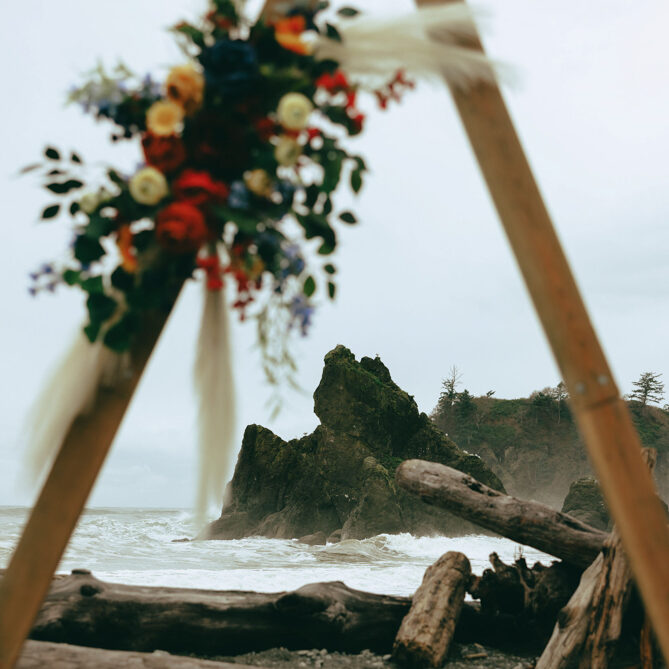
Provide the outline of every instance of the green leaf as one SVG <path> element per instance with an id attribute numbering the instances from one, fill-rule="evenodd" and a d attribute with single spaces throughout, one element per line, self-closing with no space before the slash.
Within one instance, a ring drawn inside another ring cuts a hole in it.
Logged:
<path id="1" fill-rule="evenodd" d="M 95 276 L 86 279 L 80 282 L 82 289 L 91 294 L 96 293 L 100 293 L 104 292 L 103 280 L 102 276 Z"/>
<path id="2" fill-rule="evenodd" d="M 357 218 L 355 216 L 352 212 L 348 211 L 344 211 L 339 215 L 339 219 L 343 222 L 349 224 L 354 224 L 358 222 Z"/>
<path id="3" fill-rule="evenodd" d="M 117 307 L 117 302 L 109 296 L 103 293 L 96 293 L 89 294 L 89 296 L 86 302 L 91 322 L 92 325 L 101 324 L 110 318 L 114 313 Z"/>
<path id="4" fill-rule="evenodd" d="M 318 254 L 323 255 L 328 255 L 332 253 L 335 249 L 336 243 L 336 239 L 333 234 L 332 239 L 325 240 L 318 250 Z"/>
<path id="5" fill-rule="evenodd" d="M 350 178 L 350 182 L 352 190 L 357 193 L 361 190 L 362 184 L 362 178 L 360 169 L 356 169 L 351 172 Z"/>
<path id="6" fill-rule="evenodd" d="M 68 269 L 63 272 L 62 277 L 66 284 L 70 286 L 73 286 L 79 283 L 81 272 L 72 269 Z"/>
<path id="7" fill-rule="evenodd" d="M 41 218 L 44 220 L 53 218 L 57 216 L 60 210 L 60 205 L 56 204 L 47 207 L 42 211 Z"/>
<path id="8" fill-rule="evenodd" d="M 305 280 L 304 284 L 303 289 L 305 296 L 310 297 L 314 294 L 316 287 L 315 281 L 312 276 L 308 276 Z"/>
<path id="9" fill-rule="evenodd" d="M 99 334 L 102 324 L 100 323 L 92 324 L 94 323 L 90 323 L 83 328 L 84 332 L 91 343 L 95 342 Z"/>
<path id="10" fill-rule="evenodd" d="M 51 147 L 47 147 L 44 152 L 45 157 L 51 160 L 55 160 L 56 161 L 60 160 L 60 154 L 55 148 Z"/>
<path id="11" fill-rule="evenodd" d="M 316 184 L 312 184 L 305 189 L 306 196 L 305 201 L 305 206 L 310 209 L 313 209 L 317 201 L 321 192 L 320 188 Z"/>
<path id="12" fill-rule="evenodd" d="M 110 168 L 107 172 L 109 179 L 114 183 L 120 187 L 125 187 L 125 181 L 118 172 Z"/>
<path id="13" fill-rule="evenodd" d="M 368 168 L 363 158 L 359 156 L 353 156 L 352 158 L 357 164 L 360 171 L 366 171 L 369 169 Z"/>
<path id="14" fill-rule="evenodd" d="M 85 235 L 80 235 L 75 239 L 74 246 L 74 255 L 76 259 L 84 265 L 88 265 L 93 262 L 101 258 L 105 253 L 104 249 L 101 244 L 97 240 Z"/>
<path id="15" fill-rule="evenodd" d="M 103 341 L 106 346 L 114 351 L 120 353 L 128 350 L 136 333 L 139 328 L 139 320 L 135 314 L 131 312 L 127 312 L 124 316 L 107 331 L 104 337 Z"/>
<path id="16" fill-rule="evenodd" d="M 118 267 L 111 275 L 111 283 L 113 287 L 126 293 L 130 292 L 133 289 L 135 280 L 134 275 L 126 271 L 122 267 Z"/>
<path id="17" fill-rule="evenodd" d="M 71 162 L 75 163 L 82 164 L 83 162 L 79 155 L 77 153 L 73 152 L 72 151 L 70 158 Z"/>
<path id="18" fill-rule="evenodd" d="M 342 153 L 337 151 L 330 151 L 326 156 L 327 160 L 323 163 L 324 171 L 324 175 L 321 187 L 326 193 L 330 193 L 335 190 L 339 182 L 341 174 L 343 159 Z"/>
<path id="19" fill-rule="evenodd" d="M 114 220 L 101 216 L 97 212 L 89 215 L 89 222 L 84 231 L 85 235 L 93 239 L 98 239 L 106 236 L 110 234 L 116 225 Z"/>
<path id="20" fill-rule="evenodd" d="M 225 207 L 217 207 L 213 209 L 215 213 L 220 219 L 234 223 L 241 232 L 251 234 L 255 234 L 259 221 L 255 216 L 246 212 Z"/>
<path id="21" fill-rule="evenodd" d="M 323 270 L 329 274 L 334 274 L 336 271 L 335 265 L 329 263 L 324 266 Z"/>
<path id="22" fill-rule="evenodd" d="M 71 179 L 64 182 L 52 182 L 46 185 L 46 188 L 52 192 L 58 194 L 65 194 L 71 191 L 80 188 L 84 185 L 81 181 Z"/>
<path id="23" fill-rule="evenodd" d="M 334 299 L 336 291 L 336 286 L 333 281 L 329 281 L 327 285 L 328 290 L 328 294 L 330 298 L 330 299 Z"/>
<path id="24" fill-rule="evenodd" d="M 337 12 L 338 15 L 344 17 L 348 18 L 350 17 L 354 17 L 360 14 L 360 11 L 355 8 L 346 6 L 339 9 Z"/>
<path id="25" fill-rule="evenodd" d="M 329 23 L 326 23 L 326 36 L 333 41 L 342 42 L 342 37 L 336 27 Z"/>

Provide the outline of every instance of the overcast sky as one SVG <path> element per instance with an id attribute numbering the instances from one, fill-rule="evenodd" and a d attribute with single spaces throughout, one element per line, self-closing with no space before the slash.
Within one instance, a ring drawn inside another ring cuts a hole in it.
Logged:
<path id="1" fill-rule="evenodd" d="M 376 113 L 372 99 L 365 102 L 369 117 L 365 134 L 350 146 L 366 156 L 373 173 L 353 207 L 363 223 L 340 230 L 338 298 L 318 311 L 310 337 L 295 345 L 304 395 L 290 393 L 280 417 L 271 423 L 266 403 L 270 392 L 259 369 L 253 324 L 233 327 L 240 416 L 238 434 L 249 423 L 265 424 L 286 439 L 311 431 L 317 424 L 310 397 L 320 378 L 323 355 L 340 342 L 358 355 L 380 355 L 397 383 L 415 397 L 422 411 L 432 410 L 451 364 L 462 370 L 464 386 L 476 395 L 494 389 L 497 397 L 519 397 L 560 380 L 447 91 L 440 85 L 424 85 L 387 113 Z M 490 55 L 514 67 L 517 84 L 505 97 L 623 393 L 644 370 L 663 373 L 669 382 L 669 265 L 666 260 L 669 247 L 669 46 L 669 6 L 662 0 L 591 0 L 587 3 L 559 0 L 489 0 L 478 5 L 485 15 L 483 36 Z M 33 492 L 16 484 L 22 455 L 19 444 L 21 421 L 46 374 L 84 319 L 82 295 L 66 290 L 32 299 L 27 295 L 27 272 L 62 253 L 70 236 L 65 222 L 37 224 L 37 215 L 47 200 L 34 180 L 13 177 L 20 167 L 36 160 L 47 143 L 79 151 L 87 160 L 104 160 L 131 169 L 140 156 L 135 144 L 111 149 L 108 127 L 63 104 L 68 87 L 99 60 L 111 66 L 121 57 L 133 70 L 161 75 L 183 59 L 165 27 L 201 13 L 205 2 L 192 0 L 21 1 L 3 8 L 0 39 L 5 71 L 1 110 L 0 207 L 4 237 L 0 287 L 5 315 L 0 333 L 0 504 L 30 504 Z M 194 499 L 195 433 L 191 371 L 200 307 L 200 291 L 193 285 L 183 294 L 144 378 L 92 496 L 91 505 L 189 507 Z M 410 7 L 408 0 L 365 0 L 364 8 Z"/>

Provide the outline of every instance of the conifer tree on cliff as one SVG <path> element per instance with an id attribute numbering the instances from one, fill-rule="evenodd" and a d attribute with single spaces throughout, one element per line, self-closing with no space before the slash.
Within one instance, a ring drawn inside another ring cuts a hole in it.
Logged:
<path id="1" fill-rule="evenodd" d="M 638 401 L 642 407 L 646 406 L 650 403 L 660 403 L 664 397 L 664 383 L 659 380 L 662 374 L 656 374 L 649 372 L 641 374 L 638 380 L 633 383 L 634 389 L 629 396 L 630 400 Z"/>

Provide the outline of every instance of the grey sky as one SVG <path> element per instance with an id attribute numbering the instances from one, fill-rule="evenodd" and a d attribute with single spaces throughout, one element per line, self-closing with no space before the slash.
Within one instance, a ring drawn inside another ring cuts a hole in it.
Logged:
<path id="1" fill-rule="evenodd" d="M 380 354 L 398 384 L 414 395 L 421 409 L 429 412 L 438 398 L 441 381 L 453 363 L 462 371 L 464 385 L 477 395 L 493 389 L 498 397 L 516 397 L 558 382 L 559 378 L 447 92 L 439 85 L 423 84 L 400 105 L 383 114 L 375 112 L 372 99 L 365 102 L 370 114 L 364 136 L 353 144 L 368 160 L 374 174 L 353 206 L 363 224 L 340 230 L 338 300 L 319 309 L 311 336 L 295 346 L 305 396 L 290 394 L 280 418 L 269 424 L 266 403 L 269 393 L 257 363 L 253 324 L 233 327 L 240 410 L 239 435 L 249 422 L 264 423 L 288 439 L 314 429 L 311 394 L 319 380 L 323 355 L 338 342 L 347 345 L 357 356 Z M 669 198 L 667 156 L 669 145 L 669 50 L 666 45 L 669 8 L 662 0 L 568 2 L 553 0 L 489 0 L 479 5 L 484 13 L 484 38 L 491 56 L 513 66 L 518 82 L 505 96 L 623 392 L 642 371 L 669 372 L 667 294 L 669 283 Z M 5 72 L 1 131 L 0 182 L 4 249 L 0 280 L 5 317 L 0 334 L 1 403 L 0 415 L 0 504 L 30 503 L 31 493 L 15 486 L 21 455 L 18 440 L 21 419 L 48 368 L 58 357 L 83 319 L 82 296 L 65 290 L 32 301 L 26 293 L 28 271 L 61 253 L 69 239 L 65 223 L 35 224 L 46 198 L 32 180 L 12 178 L 17 169 L 37 158 L 46 143 L 79 150 L 88 160 L 105 160 L 130 168 L 140 156 L 136 145 L 110 149 L 108 128 L 63 105 L 66 90 L 99 59 L 113 65 L 120 56 L 134 71 L 161 74 L 182 58 L 165 26 L 200 13 L 205 2 L 155 0 L 102 2 L 25 0 L 4 8 L 0 36 Z M 194 500 L 195 438 L 191 369 L 200 305 L 198 286 L 191 286 L 180 301 L 115 444 L 91 501 L 97 505 L 186 506 Z M 368 11 L 390 5 L 388 0 L 365 1 Z M 411 4 L 392 0 L 400 8 Z"/>

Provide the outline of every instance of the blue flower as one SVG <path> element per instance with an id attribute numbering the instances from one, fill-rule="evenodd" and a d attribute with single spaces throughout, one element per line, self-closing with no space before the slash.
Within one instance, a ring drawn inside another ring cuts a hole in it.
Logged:
<path id="1" fill-rule="evenodd" d="M 250 193 L 245 184 L 242 181 L 238 180 L 230 183 L 230 190 L 227 203 L 232 209 L 247 209 L 251 206 L 250 197 Z"/>
<path id="2" fill-rule="evenodd" d="M 259 76 L 259 69 L 257 57 L 254 46 L 241 40 L 220 40 L 212 46 L 202 50 L 199 59 L 204 69 L 207 90 L 215 92 L 228 99 L 241 97 L 251 91 Z"/>

